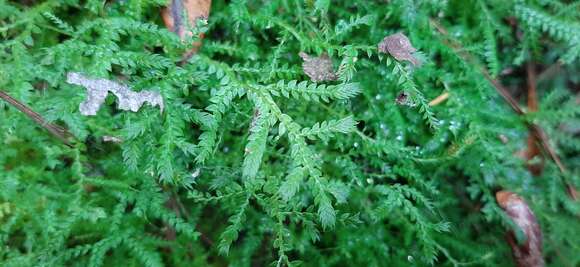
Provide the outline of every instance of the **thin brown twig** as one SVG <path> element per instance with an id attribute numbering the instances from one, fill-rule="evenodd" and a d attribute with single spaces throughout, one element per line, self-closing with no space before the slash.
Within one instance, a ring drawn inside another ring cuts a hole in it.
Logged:
<path id="1" fill-rule="evenodd" d="M 525 113 L 519 106 L 516 100 L 511 96 L 506 88 L 489 74 L 489 73 L 485 68 L 479 67 L 478 69 L 484 76 L 493 86 L 496 90 L 504 99 L 517 114 L 522 115 Z M 455 41 L 442 40 L 444 43 L 449 46 L 459 55 L 466 61 L 476 66 L 480 66 L 470 53 L 463 49 L 461 45 Z M 445 36 L 449 36 L 447 30 L 434 20 L 430 18 L 431 25 L 437 29 L 441 33 Z"/>
<path id="2" fill-rule="evenodd" d="M 447 30 L 436 21 L 434 19 L 430 19 L 431 25 L 438 30 L 441 34 L 450 40 L 442 39 L 443 43 L 447 45 L 455 51 L 465 61 L 477 67 L 484 77 L 492 84 L 495 89 L 518 115 L 525 115 L 525 112 L 520 107 L 515 99 L 511 96 L 506 88 L 497 80 L 492 77 L 486 69 L 482 67 L 473 56 L 462 47 L 457 41 L 450 39 Z M 568 172 L 555 151 L 550 145 L 546 134 L 539 126 L 531 122 L 526 121 L 531 133 L 536 137 L 544 153 L 548 154 L 551 159 L 555 163 L 562 174 L 566 176 Z M 578 198 L 576 189 L 566 181 L 565 182 L 570 197 L 575 200 Z"/>
<path id="3" fill-rule="evenodd" d="M 536 76 L 535 65 L 532 61 L 528 61 L 526 67 L 527 76 L 528 90 L 528 94 L 527 103 L 529 111 L 533 112 L 538 111 L 538 103 L 536 85 Z"/>
<path id="4" fill-rule="evenodd" d="M 431 100 L 428 104 L 430 106 L 434 106 L 438 105 L 443 102 L 449 97 L 449 93 L 447 92 L 445 92 L 443 93 L 435 98 L 436 99 Z"/>
<path id="5" fill-rule="evenodd" d="M 66 146 L 73 147 L 69 140 L 73 135 L 64 128 L 60 126 L 47 122 L 43 119 L 41 115 L 35 112 L 29 107 L 17 100 L 12 97 L 5 92 L 0 89 L 0 97 L 5 101 L 20 111 L 33 120 L 42 127 L 48 131 L 54 136 L 63 142 Z"/>
<path id="6" fill-rule="evenodd" d="M 538 111 L 539 105 L 538 106 L 537 92 L 536 88 L 537 84 L 535 65 L 532 61 L 528 61 L 526 65 L 527 81 L 527 104 L 529 112 L 534 112 Z M 528 146 L 525 152 L 526 159 L 530 160 L 539 155 L 540 151 L 538 144 L 540 143 L 539 139 L 535 133 L 539 130 L 530 129 L 530 133 L 528 137 L 527 144 Z M 540 163 L 534 164 L 528 164 L 528 169 L 532 174 L 537 176 L 542 173 L 543 169 L 543 158 Z"/>

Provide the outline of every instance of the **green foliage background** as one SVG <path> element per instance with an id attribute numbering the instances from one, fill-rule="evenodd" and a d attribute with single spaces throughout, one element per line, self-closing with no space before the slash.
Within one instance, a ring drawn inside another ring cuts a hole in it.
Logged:
<path id="1" fill-rule="evenodd" d="M 440 265 L 513 266 L 504 236 L 511 226 L 493 196 L 501 187 L 525 197 L 543 227 L 545 259 L 550 266 L 578 266 L 580 262 L 580 206 L 566 195 L 564 182 L 580 187 L 580 140 L 570 130 L 580 125 L 577 97 L 580 44 L 580 1 L 425 1 L 253 0 L 213 1 L 209 24 L 199 23 L 194 31 L 206 33 L 201 52 L 180 66 L 181 57 L 194 40 L 181 41 L 162 26 L 159 10 L 164 0 L 80 1 L 0 1 L 0 88 L 52 121 L 69 129 L 77 139 L 73 147 L 65 146 L 17 110 L 0 100 L 0 262 L 5 266 L 296 266 L 409 266 Z M 64 83 L 69 70 L 125 82 L 137 90 L 148 89 L 159 91 L 165 99 L 165 112 L 146 106 L 136 113 L 119 111 L 112 96 L 95 117 L 81 116 L 77 107 L 87 94 L 83 88 Z M 540 110 L 522 117 L 516 115 L 487 82 L 476 65 L 466 62 L 444 43 L 451 38 L 459 42 L 494 76 L 502 80 L 523 103 L 526 91 L 525 64 L 530 60 L 543 69 L 561 62 L 557 76 L 539 81 Z M 563 175 L 549 159 L 541 176 L 533 177 L 515 153 L 526 146 L 528 120 L 542 125 L 569 172 Z M 386 35 L 403 31 L 419 51 L 422 66 L 416 68 L 377 52 L 376 46 Z M 327 52 L 338 68 L 339 81 L 313 85 L 302 72 L 299 51 L 317 55 Z M 451 94 L 448 100 L 431 108 L 427 102 L 444 92 Z M 394 100 L 402 90 L 410 96 L 410 105 L 397 105 Z M 449 36 L 441 35 L 429 21 L 437 20 L 449 30 Z M 104 135 L 123 138 L 120 144 L 101 141 Z M 505 145 L 498 136 L 509 139 Z"/>

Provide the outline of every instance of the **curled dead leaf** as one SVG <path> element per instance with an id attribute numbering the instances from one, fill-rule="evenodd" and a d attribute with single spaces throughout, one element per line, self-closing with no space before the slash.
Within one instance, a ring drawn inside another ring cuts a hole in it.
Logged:
<path id="1" fill-rule="evenodd" d="M 389 54 L 399 61 L 405 60 L 410 61 L 413 65 L 417 66 L 421 65 L 418 59 L 411 54 L 417 51 L 417 49 L 413 47 L 408 37 L 401 33 L 397 33 L 385 37 L 378 45 L 378 51 Z"/>
<path id="2" fill-rule="evenodd" d="M 338 77 L 334 71 L 332 61 L 327 54 L 324 54 L 319 57 L 313 57 L 303 52 L 300 52 L 299 55 L 304 61 L 302 66 L 305 74 L 310 77 L 313 82 L 330 81 L 337 80 Z"/>
<path id="3" fill-rule="evenodd" d="M 212 0 L 171 0 L 169 5 L 161 10 L 161 13 L 164 23 L 168 29 L 176 33 L 181 39 L 185 39 L 187 37 L 191 37 L 193 33 L 187 30 L 185 26 L 189 24 L 190 26 L 195 27 L 199 19 L 208 19 Z M 201 42 L 195 42 L 192 50 L 187 53 L 186 57 L 196 53 L 201 45 Z M 203 34 L 201 34 L 200 39 L 203 39 Z"/>
<path id="4" fill-rule="evenodd" d="M 496 200 L 500 206 L 513 221 L 523 232 L 525 239 L 523 243 L 518 243 L 514 232 L 512 231 L 508 232 L 507 239 L 512 251 L 513 256 L 518 267 L 540 267 L 545 265 L 542 253 L 542 233 L 540 227 L 534 214 L 525 201 L 521 197 L 514 193 L 507 191 L 500 191 L 496 193 Z"/>

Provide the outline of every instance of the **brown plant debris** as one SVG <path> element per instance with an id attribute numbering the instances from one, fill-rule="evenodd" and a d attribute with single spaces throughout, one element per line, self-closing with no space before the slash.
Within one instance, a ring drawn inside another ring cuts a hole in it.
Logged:
<path id="1" fill-rule="evenodd" d="M 44 128 L 61 141 L 68 146 L 73 147 L 69 139 L 75 137 L 69 132 L 64 128 L 58 125 L 47 122 L 40 114 L 34 111 L 29 107 L 23 103 L 15 99 L 5 92 L 0 89 L 0 99 L 2 99 L 17 109 L 37 123 L 39 125 Z"/>
<path id="2" fill-rule="evenodd" d="M 327 54 L 324 54 L 319 57 L 313 57 L 303 52 L 300 52 L 299 55 L 304 61 L 302 66 L 305 74 L 314 82 L 328 81 L 332 81 L 337 80 L 338 77 L 334 71 L 332 61 Z"/>
<path id="3" fill-rule="evenodd" d="M 540 227 L 534 214 L 525 201 L 521 197 L 514 193 L 507 191 L 500 191 L 496 193 L 496 199 L 501 208 L 505 210 L 506 213 L 521 230 L 525 236 L 525 241 L 518 243 L 515 233 L 512 231 L 508 232 L 507 236 L 507 240 L 512 250 L 513 256 L 518 267 L 540 267 L 545 265 L 542 253 L 542 233 Z"/>
<path id="4" fill-rule="evenodd" d="M 410 61 L 413 65 L 417 66 L 421 65 L 420 64 L 419 60 L 411 54 L 417 51 L 413 46 L 407 36 L 401 33 L 397 33 L 388 36 L 383 39 L 378 45 L 378 49 L 380 52 L 387 53 L 394 57 L 396 60 L 401 61 L 405 60 Z"/>
<path id="5" fill-rule="evenodd" d="M 445 92 L 438 96 L 434 99 L 429 102 L 429 106 L 436 106 L 440 104 L 449 98 L 449 93 L 447 92 Z"/>
<path id="6" fill-rule="evenodd" d="M 171 0 L 167 8 L 162 8 L 161 13 L 164 23 L 168 29 L 176 33 L 182 40 L 187 37 L 191 37 L 193 33 L 187 30 L 185 26 L 188 24 L 192 27 L 196 27 L 198 19 L 208 19 L 212 0 Z M 188 57 L 196 53 L 201 45 L 201 42 L 195 42 L 192 51 L 187 52 L 185 56 Z M 204 38 L 203 34 L 200 34 L 200 39 Z"/>
<path id="7" fill-rule="evenodd" d="M 159 106 L 162 113 L 164 106 L 163 100 L 159 92 L 149 91 L 134 92 L 130 87 L 105 79 L 97 79 L 89 78 L 80 73 L 72 72 L 67 73 L 67 83 L 82 86 L 87 89 L 87 95 L 86 100 L 79 105 L 79 109 L 82 115 L 88 116 L 96 114 L 109 92 L 112 92 L 118 99 L 118 108 L 124 110 L 129 110 L 133 112 L 137 112 L 145 101 L 154 106 Z"/>
<path id="8" fill-rule="evenodd" d="M 430 19 L 430 24 L 445 37 L 442 42 L 450 48 L 465 61 L 477 67 L 486 80 L 487 80 L 492 84 L 495 89 L 516 113 L 521 116 L 526 114 L 525 113 L 514 98 L 510 94 L 505 86 L 491 76 L 487 70 L 481 66 L 473 56 L 467 51 L 463 47 L 458 41 L 450 37 L 448 31 L 435 20 Z M 529 122 L 527 122 L 530 134 L 535 136 L 539 143 L 539 147 L 549 156 L 556 165 L 562 174 L 567 175 L 568 172 L 556 152 L 551 146 L 547 136 L 542 129 L 536 124 Z M 574 200 L 578 200 L 578 195 L 574 186 L 564 179 L 563 181 L 566 185 L 569 196 Z"/>
<path id="9" fill-rule="evenodd" d="M 534 176 L 538 176 L 542 173 L 544 166 L 544 160 L 541 154 L 540 149 L 538 145 L 539 142 L 536 136 L 530 131 L 527 142 L 528 145 L 527 148 L 524 152 L 525 158 L 528 162 L 527 164 L 528 169 Z M 539 107 L 537 96 L 537 92 L 536 88 L 537 84 L 536 77 L 535 64 L 532 62 L 528 62 L 526 67 L 527 77 L 527 83 L 528 99 L 527 97 L 528 112 L 537 112 Z M 531 163 L 530 161 L 539 156 L 539 162 Z"/>
<path id="10" fill-rule="evenodd" d="M 416 104 L 406 91 L 401 91 L 397 96 L 395 99 L 395 103 L 399 105 L 412 107 L 416 106 Z"/>

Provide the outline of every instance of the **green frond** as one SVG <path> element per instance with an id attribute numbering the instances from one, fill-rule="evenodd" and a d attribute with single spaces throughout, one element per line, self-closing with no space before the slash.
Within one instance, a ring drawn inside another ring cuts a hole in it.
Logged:
<path id="1" fill-rule="evenodd" d="M 333 99 L 339 99 L 337 100 L 347 99 L 355 96 L 360 93 L 361 90 L 358 84 L 354 83 L 349 83 L 337 85 L 318 85 L 314 83 L 309 83 L 305 81 L 299 82 L 295 80 L 288 82 L 281 80 L 278 83 L 264 87 L 274 96 L 283 96 L 287 98 L 293 98 L 297 99 L 301 98 L 305 100 L 312 100 L 317 102 L 321 100 L 325 102 L 328 102 Z"/>
<path id="2" fill-rule="evenodd" d="M 519 3 L 515 5 L 515 13 L 518 18 L 524 22 L 530 30 L 545 32 L 551 37 L 556 40 L 565 42 L 568 47 L 568 52 L 563 57 L 564 62 L 571 63 L 576 61 L 580 55 L 580 24 L 575 21 L 563 21 L 544 12 L 523 4 Z"/>
<path id="3" fill-rule="evenodd" d="M 0 266 L 321 266 L 510 266 L 513 257 L 504 235 L 512 230 L 520 240 L 525 236 L 498 204 L 494 193 L 502 189 L 516 193 L 526 201 L 542 227 L 544 258 L 547 266 L 579 266 L 579 226 L 573 223 L 580 211 L 570 188 L 580 188 L 578 77 L 580 1 L 545 0 L 483 1 L 436 1 L 248 0 L 212 1 L 208 18 L 190 22 L 180 8 L 195 1 L 134 0 L 118 1 L 10 1 L 0 0 L 0 261 Z M 163 109 L 146 105 L 133 112 L 119 108 L 120 98 L 108 94 L 95 115 L 84 116 L 79 109 L 92 91 L 67 83 L 67 74 L 73 72 L 125 85 L 136 93 L 155 92 L 162 99 Z M 330 58 L 333 75 L 326 81 L 313 82 L 302 54 Z M 391 48 L 377 45 L 396 32 L 407 36 L 413 48 L 408 51 L 418 62 L 408 62 Z M 532 156 L 531 124 L 541 128 L 545 136 L 539 154 Z M 496 92 L 498 82 L 524 111 L 520 115 Z M 538 110 L 526 106 L 529 83 L 535 80 Z M 165 24 L 171 21 L 186 27 L 187 32 L 180 37 Z M 70 135 L 66 145 L 52 135 Z"/>

